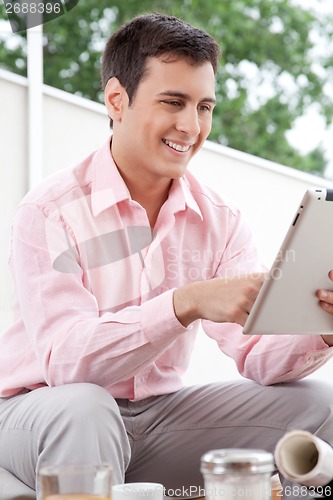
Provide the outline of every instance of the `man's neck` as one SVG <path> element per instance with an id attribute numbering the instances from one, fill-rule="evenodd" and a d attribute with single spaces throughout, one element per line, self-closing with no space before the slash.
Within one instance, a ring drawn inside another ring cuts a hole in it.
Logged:
<path id="1" fill-rule="evenodd" d="M 130 193 L 132 199 L 141 205 L 146 211 L 151 227 L 154 227 L 160 210 L 168 197 L 172 183 L 172 179 L 157 176 L 147 172 L 139 172 L 135 169 L 131 168 L 126 168 L 127 162 L 119 160 L 113 139 L 111 143 L 111 154 L 120 174 L 122 177 Z"/>
<path id="2" fill-rule="evenodd" d="M 154 227 L 159 213 L 161 208 L 167 199 L 168 197 L 172 182 L 171 180 L 167 186 L 152 186 L 143 188 L 141 185 L 138 190 L 138 186 L 131 186 L 126 182 L 128 188 L 130 192 L 132 199 L 141 205 L 146 211 L 149 222 L 151 227 Z"/>

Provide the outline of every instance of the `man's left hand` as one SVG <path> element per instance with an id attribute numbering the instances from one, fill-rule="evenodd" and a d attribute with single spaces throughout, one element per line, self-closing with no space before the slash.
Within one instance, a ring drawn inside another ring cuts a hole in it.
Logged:
<path id="1" fill-rule="evenodd" d="M 319 300 L 319 304 L 322 309 L 328 313 L 332 315 L 333 315 L 333 291 L 330 291 L 321 289 L 319 290 L 318 290 L 316 294 Z M 322 335 L 322 337 L 326 343 L 330 346 L 333 346 L 333 332 L 332 330 L 332 335 Z M 329 277 L 333 282 L 333 271 L 332 269 L 329 273 Z"/>

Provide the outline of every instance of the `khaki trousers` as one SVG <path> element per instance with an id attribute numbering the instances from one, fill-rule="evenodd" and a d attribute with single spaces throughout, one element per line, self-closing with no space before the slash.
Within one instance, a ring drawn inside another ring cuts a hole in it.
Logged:
<path id="1" fill-rule="evenodd" d="M 200 458 L 207 450 L 222 448 L 261 448 L 273 453 L 277 442 L 286 432 L 295 429 L 307 430 L 333 445 L 333 385 L 313 380 L 264 387 L 250 381 L 237 380 L 229 383 L 216 383 L 203 386 L 187 387 L 175 393 L 149 398 L 136 402 L 123 399 L 114 400 L 106 390 L 93 384 L 81 383 L 51 388 L 45 387 L 9 398 L 0 399 L 0 466 L 12 473 L 31 488 L 37 490 L 37 500 L 41 499 L 36 473 L 44 463 L 88 462 L 92 463 L 111 462 L 114 468 L 114 483 L 147 481 L 163 483 L 167 496 L 201 496 L 203 489 L 203 480 L 200 470 Z M 306 494 L 295 484 L 288 483 L 284 499 L 307 499 L 315 497 L 313 493 Z"/>

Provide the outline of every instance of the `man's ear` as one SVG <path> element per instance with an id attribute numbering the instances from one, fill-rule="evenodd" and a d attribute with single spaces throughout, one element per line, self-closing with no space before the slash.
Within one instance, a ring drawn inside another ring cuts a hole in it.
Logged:
<path id="1" fill-rule="evenodd" d="M 105 103 L 108 113 L 109 117 L 114 121 L 120 121 L 122 116 L 122 112 L 125 104 L 128 104 L 128 99 L 127 92 L 116 77 L 111 77 L 107 83 L 104 93 L 104 99 Z"/>

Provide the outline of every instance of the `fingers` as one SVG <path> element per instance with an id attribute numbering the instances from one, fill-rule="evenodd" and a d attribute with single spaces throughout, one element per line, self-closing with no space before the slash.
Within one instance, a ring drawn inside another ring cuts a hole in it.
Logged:
<path id="1" fill-rule="evenodd" d="M 240 324 L 238 325 L 244 326 L 248 317 L 248 313 L 245 311 L 243 311 L 239 313 L 240 314 L 236 316 L 232 322 L 235 323 Z"/>
<path id="2" fill-rule="evenodd" d="M 330 304 L 326 302 L 320 301 L 319 304 L 321 308 L 330 314 L 333 315 L 333 304 Z"/>
<path id="3" fill-rule="evenodd" d="M 325 290 L 318 290 L 317 295 L 319 299 L 319 304 L 322 309 L 329 313 L 333 315 L 333 292 Z M 330 271 L 329 275 L 332 274 L 332 278 L 330 279 L 333 279 L 333 271 Z"/>
<path id="4" fill-rule="evenodd" d="M 249 301 L 249 307 L 248 312 L 251 309 L 253 304 L 256 299 L 259 292 L 263 284 L 266 277 L 266 274 L 261 274 L 256 277 L 250 279 L 247 284 L 244 291 L 245 291 L 245 295 Z"/>
<path id="5" fill-rule="evenodd" d="M 230 322 L 244 325 L 255 300 L 266 277 L 266 273 L 260 273 L 251 275 L 245 275 L 228 279 L 229 278 L 218 278 L 190 283 L 175 290 L 173 297 L 173 304 L 176 316 L 181 323 L 186 326 L 197 319 L 206 319 L 215 322 Z"/>
<path id="6" fill-rule="evenodd" d="M 228 299 L 233 299 L 228 303 L 226 299 L 224 303 L 226 310 L 228 319 L 227 321 L 240 324 L 240 325 L 244 326 L 250 312 L 261 288 L 267 274 L 259 274 L 254 276 L 245 276 L 229 280 L 227 284 L 228 288 Z"/>

